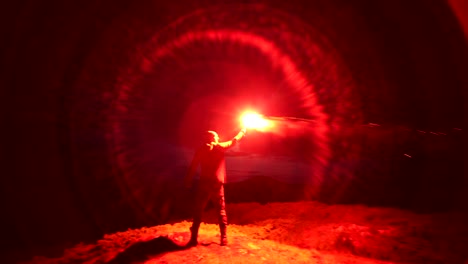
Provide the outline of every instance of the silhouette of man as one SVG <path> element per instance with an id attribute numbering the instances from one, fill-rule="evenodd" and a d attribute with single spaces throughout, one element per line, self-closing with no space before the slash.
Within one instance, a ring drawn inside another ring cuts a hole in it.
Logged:
<path id="1" fill-rule="evenodd" d="M 193 223 L 190 229 L 191 233 L 191 237 L 188 246 L 194 246 L 198 244 L 198 233 L 201 221 L 203 211 L 210 199 L 214 201 L 219 214 L 219 225 L 221 238 L 220 245 L 227 245 L 227 217 L 225 209 L 224 186 L 226 175 L 224 152 L 228 149 L 236 145 L 236 143 L 242 139 L 246 132 L 244 127 L 233 139 L 225 142 L 219 142 L 219 138 L 217 133 L 213 131 L 206 131 L 205 144 L 200 147 L 196 152 L 190 166 L 187 174 L 184 180 L 186 188 L 192 186 L 192 178 L 200 164 L 201 169 L 199 185 L 195 197 L 195 201 Z"/>

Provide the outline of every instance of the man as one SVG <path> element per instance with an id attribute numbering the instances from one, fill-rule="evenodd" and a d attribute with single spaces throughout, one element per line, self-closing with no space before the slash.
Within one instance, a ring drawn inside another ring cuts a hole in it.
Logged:
<path id="1" fill-rule="evenodd" d="M 213 199 L 219 214 L 219 223 L 221 238 L 220 245 L 227 245 L 227 217 L 225 209 L 224 186 L 226 175 L 224 152 L 228 149 L 236 145 L 236 143 L 242 139 L 246 132 L 244 127 L 232 140 L 224 142 L 219 142 L 219 138 L 217 133 L 213 131 L 206 131 L 205 144 L 198 149 L 195 154 L 185 179 L 185 186 L 190 187 L 192 183 L 192 179 L 199 164 L 201 168 L 199 186 L 196 193 L 194 211 L 193 223 L 191 229 L 191 237 L 188 246 L 196 246 L 198 243 L 198 232 L 201 221 L 203 211 L 210 199 Z"/>

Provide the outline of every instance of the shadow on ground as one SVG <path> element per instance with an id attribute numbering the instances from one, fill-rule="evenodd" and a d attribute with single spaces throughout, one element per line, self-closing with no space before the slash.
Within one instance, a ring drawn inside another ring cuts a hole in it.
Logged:
<path id="1" fill-rule="evenodd" d="M 132 245 L 124 251 L 120 253 L 113 259 L 108 262 L 108 264 L 115 264 L 128 263 L 141 262 L 147 260 L 151 257 L 153 257 L 160 254 L 187 249 L 188 247 L 184 245 L 180 245 L 176 243 L 169 238 L 164 236 L 161 236 L 154 239 L 148 241 L 144 241 L 138 242 Z"/>

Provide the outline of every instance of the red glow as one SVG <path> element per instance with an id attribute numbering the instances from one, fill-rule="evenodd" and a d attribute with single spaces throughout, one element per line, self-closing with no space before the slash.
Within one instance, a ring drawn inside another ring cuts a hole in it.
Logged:
<path id="1" fill-rule="evenodd" d="M 271 127 L 271 122 L 263 117 L 263 116 L 257 113 L 248 111 L 241 115 L 241 122 L 242 126 L 249 129 L 253 129 L 261 131 L 265 131 L 267 128 Z"/>

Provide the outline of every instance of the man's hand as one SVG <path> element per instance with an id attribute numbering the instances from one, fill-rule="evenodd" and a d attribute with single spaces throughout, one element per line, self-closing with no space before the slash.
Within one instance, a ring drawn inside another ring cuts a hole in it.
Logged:
<path id="1" fill-rule="evenodd" d="M 244 127 L 241 129 L 241 133 L 242 131 L 244 135 L 247 133 L 247 129 L 248 128 Z"/>

